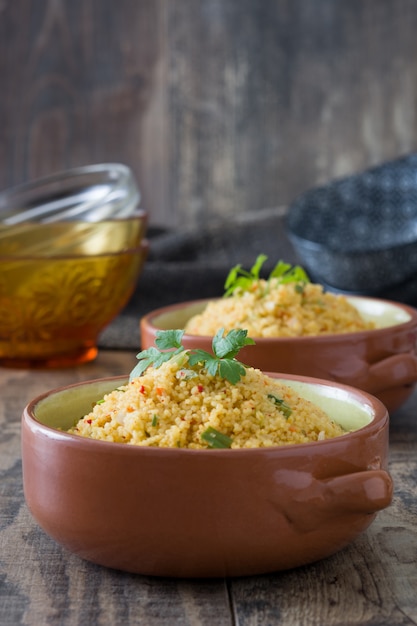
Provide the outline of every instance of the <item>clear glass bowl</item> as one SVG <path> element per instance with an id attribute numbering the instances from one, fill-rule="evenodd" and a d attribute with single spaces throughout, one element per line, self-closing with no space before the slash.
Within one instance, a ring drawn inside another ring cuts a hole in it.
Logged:
<path id="1" fill-rule="evenodd" d="M 144 240 L 148 214 L 139 208 L 140 194 L 131 170 L 125 165 L 111 163 L 88 166 L 61 172 L 0 192 L 0 365 L 19 367 L 53 367 L 73 365 L 91 360 L 97 355 L 97 336 L 125 306 L 134 290 L 148 252 L 148 242 Z"/>
<path id="2" fill-rule="evenodd" d="M 60 172 L 10 188 L 0 193 L 0 226 L 11 226 L 27 222 L 48 222 L 78 220 L 93 222 L 116 217 L 128 217 L 138 208 L 141 196 L 132 172 L 126 165 L 115 163 L 105 163 L 85 166 Z"/>

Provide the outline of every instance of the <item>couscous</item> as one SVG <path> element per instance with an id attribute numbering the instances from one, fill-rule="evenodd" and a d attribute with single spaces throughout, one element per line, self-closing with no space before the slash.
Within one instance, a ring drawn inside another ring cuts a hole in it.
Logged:
<path id="1" fill-rule="evenodd" d="M 309 282 L 306 274 L 295 271 L 291 276 L 289 266 L 281 262 L 276 266 L 284 269 L 266 279 L 259 278 L 258 274 L 246 279 L 242 287 L 238 280 L 223 298 L 211 301 L 206 306 L 203 312 L 192 317 L 185 326 L 187 334 L 212 336 L 220 327 L 227 331 L 236 328 L 246 328 L 251 337 L 293 337 L 352 332 L 375 328 L 375 323 L 364 320 L 358 311 L 344 296 L 324 291 L 323 286 Z"/>
<path id="2" fill-rule="evenodd" d="M 197 449 L 212 448 L 251 448 L 311 442 L 343 435 L 345 431 L 321 409 L 297 394 L 293 389 L 253 368 L 243 366 L 233 358 L 207 360 L 203 353 L 177 350 L 174 357 L 166 360 L 157 366 L 148 366 L 140 376 L 132 376 L 127 384 L 112 391 L 96 404 L 88 415 L 82 417 L 69 432 L 90 438 L 141 446 L 154 446 Z M 228 375 L 235 365 L 240 369 L 236 379 Z M 155 360 L 156 348 L 140 354 L 149 355 Z M 225 377 L 217 367 L 220 362 L 225 366 Z"/>

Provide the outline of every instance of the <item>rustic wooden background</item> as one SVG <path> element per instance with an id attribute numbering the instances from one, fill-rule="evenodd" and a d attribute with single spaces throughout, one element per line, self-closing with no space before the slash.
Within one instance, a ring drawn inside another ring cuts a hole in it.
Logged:
<path id="1" fill-rule="evenodd" d="M 217 220 L 262 209 L 285 206 L 299 193 L 317 184 L 417 149 L 416 105 L 417 93 L 417 1 L 409 0 L 173 0 L 0 0 L 0 189 L 68 167 L 104 161 L 121 161 L 133 167 L 143 194 L 143 205 L 149 210 L 151 224 L 196 228 Z"/>

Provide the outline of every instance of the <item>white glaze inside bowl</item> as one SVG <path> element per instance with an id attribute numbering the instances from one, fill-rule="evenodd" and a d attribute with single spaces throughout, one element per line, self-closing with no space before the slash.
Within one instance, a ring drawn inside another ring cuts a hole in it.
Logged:
<path id="1" fill-rule="evenodd" d="M 72 387 L 58 391 L 46 397 L 38 402 L 34 410 L 36 418 L 40 423 L 55 429 L 68 430 L 84 415 L 90 411 L 94 403 L 110 391 L 122 384 L 126 381 L 99 380 L 86 385 Z M 339 423 L 345 430 L 356 430 L 370 423 L 375 415 L 371 405 L 358 399 L 345 390 L 341 388 L 284 379 L 282 379 L 283 384 L 293 387 L 298 394 L 318 405 L 335 421 Z"/>
<path id="2" fill-rule="evenodd" d="M 206 305 L 206 301 L 199 301 L 189 304 L 171 311 L 162 313 L 159 315 L 154 317 L 152 321 L 153 325 L 159 329 L 163 330 L 167 330 L 180 328 L 184 328 L 189 319 L 193 316 L 202 312 Z"/>
<path id="3" fill-rule="evenodd" d="M 359 312 L 364 319 L 368 321 L 375 321 L 377 328 L 383 328 L 398 325 L 410 321 L 411 317 L 408 312 L 393 303 L 387 302 L 380 300 L 368 298 L 349 297 L 347 299 Z"/>
<path id="4" fill-rule="evenodd" d="M 37 420 L 41 423 L 47 426 L 58 429 L 67 430 L 73 426 L 82 417 L 91 411 L 93 405 L 107 393 L 128 381 L 123 381 L 106 380 L 104 379 L 95 381 L 87 385 L 82 385 L 73 387 L 69 387 L 47 396 L 36 404 L 34 412 Z"/>
<path id="5" fill-rule="evenodd" d="M 326 385 L 312 384 L 294 380 L 286 379 L 282 379 L 282 383 L 292 388 L 301 396 L 323 409 L 326 413 L 346 430 L 356 430 L 370 423 L 374 417 L 374 408 L 364 400 L 360 400 L 356 398 L 347 391 L 338 387 L 331 387 Z"/>

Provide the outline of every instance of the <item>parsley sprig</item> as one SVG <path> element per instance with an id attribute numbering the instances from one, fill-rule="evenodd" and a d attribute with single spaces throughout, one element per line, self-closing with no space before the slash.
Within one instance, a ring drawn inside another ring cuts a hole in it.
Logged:
<path id="1" fill-rule="evenodd" d="M 255 344 L 254 340 L 247 336 L 247 330 L 239 329 L 233 329 L 225 335 L 222 327 L 212 339 L 212 346 L 213 354 L 201 349 L 194 349 L 186 350 L 181 343 L 185 331 L 180 329 L 163 331 L 157 331 L 155 345 L 137 354 L 138 363 L 130 374 L 130 380 L 140 375 L 150 366 L 157 368 L 173 358 L 181 363 L 188 363 L 189 367 L 199 366 L 205 369 L 208 374 L 226 379 L 232 384 L 236 384 L 246 373 L 245 365 L 235 358 L 243 346 Z"/>
<path id="2" fill-rule="evenodd" d="M 238 289 L 242 292 L 250 290 L 253 284 L 257 282 L 261 279 L 260 274 L 262 268 L 268 257 L 261 253 L 256 259 L 255 263 L 249 271 L 243 269 L 239 263 L 230 270 L 224 285 L 225 292 L 223 297 L 229 297 Z M 292 282 L 302 286 L 311 281 L 302 266 L 293 266 L 280 260 L 273 269 L 266 280 L 269 282 L 273 279 L 277 279 L 278 283 L 283 284 Z"/>

